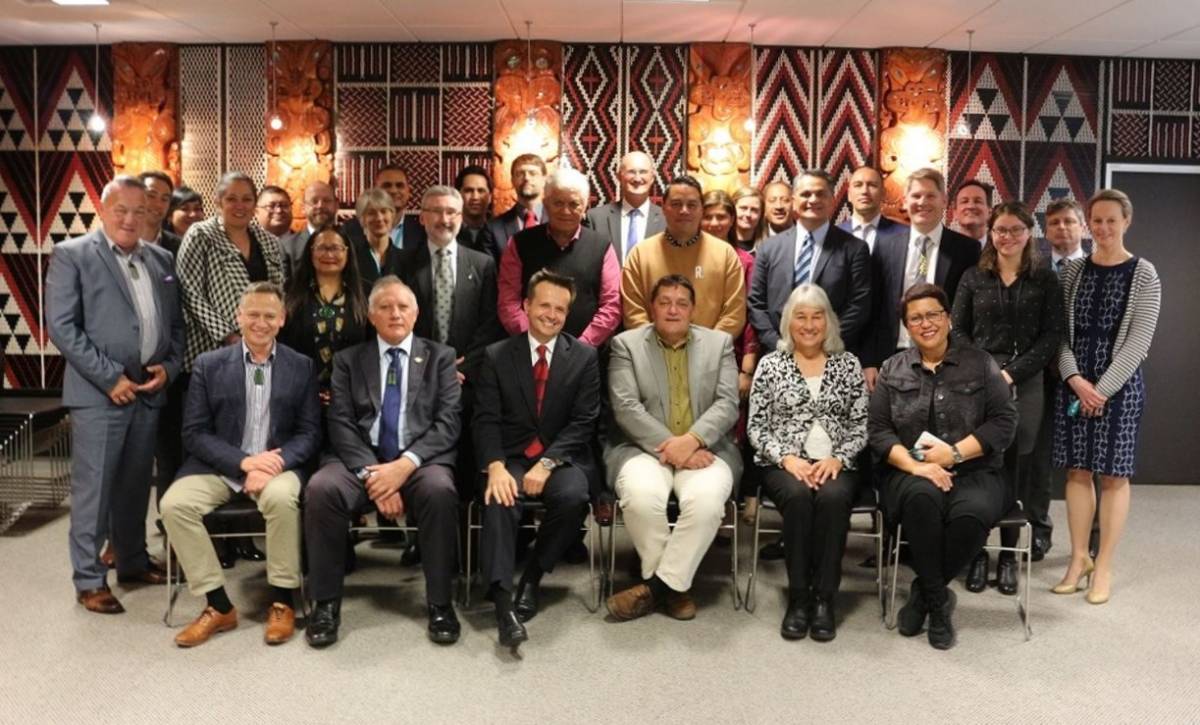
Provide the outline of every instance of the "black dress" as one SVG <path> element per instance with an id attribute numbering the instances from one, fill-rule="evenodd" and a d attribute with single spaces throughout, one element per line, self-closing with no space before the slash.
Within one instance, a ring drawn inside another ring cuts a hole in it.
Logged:
<path id="1" fill-rule="evenodd" d="M 322 394 L 331 390 L 332 359 L 336 352 L 364 341 L 372 331 L 370 323 L 357 321 L 352 314 L 344 293 L 329 303 L 323 302 L 315 291 L 311 291 L 299 314 L 289 317 L 279 335 L 280 342 L 317 362 L 319 384 Z"/>

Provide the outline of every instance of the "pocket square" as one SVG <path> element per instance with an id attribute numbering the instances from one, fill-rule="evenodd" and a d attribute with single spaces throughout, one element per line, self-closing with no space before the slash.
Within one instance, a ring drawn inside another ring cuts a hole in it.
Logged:
<path id="1" fill-rule="evenodd" d="M 176 280 L 173 275 L 168 275 L 162 278 L 162 283 L 174 283 Z"/>

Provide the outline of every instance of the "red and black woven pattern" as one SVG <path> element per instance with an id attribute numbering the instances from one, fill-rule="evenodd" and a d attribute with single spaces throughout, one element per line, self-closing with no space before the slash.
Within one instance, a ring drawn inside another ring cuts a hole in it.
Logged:
<path id="1" fill-rule="evenodd" d="M 755 108 L 755 135 L 753 151 L 752 181 L 760 187 L 774 180 L 790 181 L 801 171 L 812 163 L 813 157 L 811 140 L 813 117 L 812 95 L 814 59 L 812 51 L 798 48 L 760 47 L 756 49 L 755 68 L 756 99 Z"/>
<path id="2" fill-rule="evenodd" d="M 864 50 L 822 50 L 819 62 L 819 91 L 818 136 L 820 140 L 816 165 L 830 173 L 836 182 L 834 193 L 836 206 L 835 221 L 847 218 L 852 212 L 847 200 L 848 181 L 854 169 L 872 161 L 877 120 L 876 91 L 878 76 L 878 61 L 875 52 Z"/>
<path id="3" fill-rule="evenodd" d="M 651 156 L 656 174 L 656 192 L 660 193 L 669 179 L 683 172 L 686 124 L 686 45 L 631 45 L 624 48 L 625 90 L 625 127 L 628 133 L 622 146 L 626 150 L 642 150 Z"/>
<path id="4" fill-rule="evenodd" d="M 586 174 L 589 178 L 593 205 L 615 200 L 618 196 L 617 169 L 623 151 L 622 136 L 624 113 L 621 64 L 622 48 L 616 45 L 565 45 L 564 52 L 562 115 L 562 159 L 572 167 Z"/>

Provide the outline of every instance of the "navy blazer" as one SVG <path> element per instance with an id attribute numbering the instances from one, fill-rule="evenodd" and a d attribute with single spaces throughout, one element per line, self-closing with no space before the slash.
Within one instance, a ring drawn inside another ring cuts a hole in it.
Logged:
<path id="1" fill-rule="evenodd" d="M 453 348 L 414 335 L 408 369 L 405 415 L 405 432 L 409 450 L 420 459 L 423 465 L 436 464 L 455 466 L 461 422 L 461 386 L 458 382 L 454 363 L 456 354 Z M 372 336 L 364 342 L 335 354 L 332 378 L 332 398 L 327 414 L 328 435 L 335 454 L 352 471 L 381 462 L 370 440 L 370 431 L 381 410 L 382 382 L 380 375 L 378 337 Z"/>
<path id="2" fill-rule="evenodd" d="M 67 362 L 63 386 L 63 404 L 70 407 L 114 405 L 107 395 L 123 374 L 135 383 L 144 382 L 137 314 L 131 291 L 107 238 L 99 229 L 86 235 L 55 245 L 47 273 L 45 295 L 46 326 L 50 338 Z M 170 252 L 154 244 L 142 244 L 143 263 L 153 281 L 159 326 L 159 344 L 147 364 L 163 364 L 170 382 L 177 378 L 182 366 L 185 341 L 185 326 L 173 256 Z M 154 394 L 138 396 L 139 402 L 154 408 L 166 405 L 165 386 Z"/>
<path id="3" fill-rule="evenodd" d="M 873 286 L 875 297 L 863 359 L 863 367 L 878 367 L 895 352 L 900 327 L 899 303 L 904 291 L 904 277 L 910 234 L 909 227 L 897 227 L 886 233 L 878 233 L 874 251 L 871 256 Z M 944 289 L 952 310 L 958 284 L 964 272 L 978 263 L 981 249 L 978 241 L 943 226 L 934 281 Z"/>
<path id="4" fill-rule="evenodd" d="M 871 289 L 870 256 L 866 243 L 838 227 L 830 225 L 814 268 L 812 281 L 825 291 L 840 322 L 840 330 L 845 346 L 852 351 L 858 350 L 871 310 Z M 748 316 L 764 351 L 773 351 L 778 341 L 782 310 L 793 289 L 794 265 L 799 225 L 794 226 L 761 242 L 755 255 L 755 263 L 748 300 Z"/>
<path id="5" fill-rule="evenodd" d="M 589 478 L 595 475 L 592 453 L 600 407 L 600 386 L 598 356 L 595 349 L 566 333 L 560 333 L 555 342 L 540 416 L 537 412 L 528 333 L 521 333 L 487 347 L 480 379 L 476 387 L 476 403 L 474 419 L 474 443 L 481 470 L 490 463 L 524 456 L 523 451 L 536 435 L 546 447 L 543 456 L 559 460 L 582 469 Z"/>
<path id="6" fill-rule="evenodd" d="M 235 344 L 201 354 L 194 362 L 185 405 L 182 430 L 184 444 L 189 454 L 176 477 L 201 474 L 216 474 L 236 479 L 245 477 L 239 465 L 247 455 L 241 448 L 246 419 L 245 368 L 242 344 Z M 267 441 L 268 450 L 280 448 L 286 470 L 294 471 L 305 481 L 322 443 L 320 404 L 318 400 L 317 366 L 313 360 L 277 342 L 271 371 L 270 428 Z"/>
<path id="7" fill-rule="evenodd" d="M 523 230 L 522 221 L 524 214 L 524 209 L 518 204 L 514 204 L 511 208 L 502 214 L 487 221 L 487 228 L 491 234 L 491 238 L 494 245 L 494 255 L 498 263 L 498 261 L 511 238 L 518 232 Z M 545 223 L 549 221 L 547 207 L 543 204 L 539 223 Z"/>
<path id="8" fill-rule="evenodd" d="M 878 240 L 879 236 L 886 233 L 895 233 L 896 230 L 901 229 L 906 231 L 910 228 L 902 223 L 885 216 L 881 216 L 878 226 L 876 228 L 876 240 Z M 837 227 L 849 233 L 853 234 L 853 218 L 851 217 L 838 224 Z"/>

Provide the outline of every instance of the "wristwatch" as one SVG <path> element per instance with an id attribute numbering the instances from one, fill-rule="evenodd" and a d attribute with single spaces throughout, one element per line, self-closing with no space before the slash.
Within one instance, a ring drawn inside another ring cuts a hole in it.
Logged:
<path id="1" fill-rule="evenodd" d="M 965 460 L 958 449 L 956 445 L 950 445 L 951 450 L 953 459 L 954 466 L 960 464 Z"/>
<path id="2" fill-rule="evenodd" d="M 539 463 L 548 471 L 552 471 L 556 468 L 561 465 L 561 461 L 546 457 L 539 458 Z"/>

